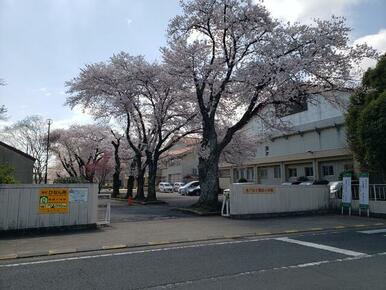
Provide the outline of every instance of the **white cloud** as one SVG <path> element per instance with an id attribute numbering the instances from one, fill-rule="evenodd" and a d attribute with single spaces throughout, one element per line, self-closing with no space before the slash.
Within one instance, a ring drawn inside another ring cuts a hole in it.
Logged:
<path id="1" fill-rule="evenodd" d="M 94 122 L 93 117 L 89 114 L 88 113 L 83 111 L 79 106 L 76 106 L 71 112 L 70 117 L 64 119 L 58 120 L 54 120 L 52 126 L 54 129 L 63 128 L 68 128 L 72 125 L 76 125 L 74 124 L 80 125 L 89 124 Z"/>
<path id="2" fill-rule="evenodd" d="M 132 24 L 133 20 L 129 18 L 126 18 L 126 22 L 129 27 L 131 24 Z"/>
<path id="3" fill-rule="evenodd" d="M 329 18 L 333 15 L 341 16 L 345 14 L 350 6 L 356 5 L 362 2 L 368 0 L 325 0 L 321 1 L 309 0 L 264 0 L 263 3 L 275 18 L 278 18 L 285 21 L 292 21 L 309 22 L 316 18 Z M 255 2 L 260 2 L 257 0 L 255 0 Z"/>
<path id="4" fill-rule="evenodd" d="M 365 43 L 370 46 L 377 50 L 380 54 L 386 53 L 386 28 L 383 28 L 385 29 L 381 29 L 378 33 L 364 36 L 355 40 L 353 44 L 355 45 L 359 44 L 363 44 Z M 369 59 L 365 59 L 360 65 L 360 67 L 364 70 L 365 70 L 370 67 L 374 67 L 377 61 Z"/>
<path id="5" fill-rule="evenodd" d="M 49 91 L 50 90 L 45 87 L 43 87 L 38 90 L 41 92 L 46 96 L 50 96 L 53 94 Z"/>
<path id="6" fill-rule="evenodd" d="M 382 29 L 377 33 L 364 36 L 354 41 L 354 45 L 357 44 L 361 44 L 366 43 L 370 46 L 371 46 L 377 50 L 381 53 L 385 53 L 386 51 L 386 28 L 383 29 Z"/>

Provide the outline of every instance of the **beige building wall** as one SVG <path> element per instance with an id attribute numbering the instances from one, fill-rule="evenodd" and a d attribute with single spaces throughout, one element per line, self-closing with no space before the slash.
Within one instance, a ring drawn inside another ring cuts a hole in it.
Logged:
<path id="1" fill-rule="evenodd" d="M 346 131 L 344 125 L 344 112 L 338 108 L 321 99 L 319 103 L 309 103 L 304 111 L 284 117 L 284 121 L 288 122 L 293 125 L 287 132 L 271 130 L 264 142 L 257 147 L 255 156 L 247 159 L 240 165 L 221 164 L 220 169 L 231 168 L 231 181 L 236 182 L 242 177 L 251 182 L 257 182 L 261 184 L 278 184 L 295 181 L 300 177 L 305 177 L 311 181 L 316 180 L 337 181 L 341 173 L 347 170 L 353 170 L 353 158 L 346 141 Z M 262 130 L 262 125 L 257 121 L 247 125 L 247 133 L 258 135 Z M 252 170 L 256 173 L 252 178 L 245 173 Z M 348 99 L 348 94 L 341 96 Z"/>

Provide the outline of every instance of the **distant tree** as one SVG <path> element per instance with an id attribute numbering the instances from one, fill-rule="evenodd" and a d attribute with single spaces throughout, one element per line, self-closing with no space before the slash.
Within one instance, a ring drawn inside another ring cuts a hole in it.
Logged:
<path id="1" fill-rule="evenodd" d="M 80 177 L 91 183 L 95 182 L 98 170 L 103 168 L 102 164 L 107 160 L 106 155 L 111 157 L 110 135 L 108 127 L 100 125 L 73 125 L 66 129 L 57 129 L 52 132 L 51 144 L 51 148 L 69 177 Z"/>
<path id="2" fill-rule="evenodd" d="M 352 82 L 350 72 L 355 64 L 364 57 L 373 57 L 376 53 L 365 45 L 353 47 L 348 43 L 350 30 L 341 18 L 334 17 L 330 20 L 316 20 L 313 25 L 283 23 L 273 18 L 262 4 L 244 0 L 193 0 L 181 2 L 183 14 L 177 16 L 170 22 L 168 30 L 168 46 L 162 49 L 163 58 L 170 74 L 178 77 L 181 82 L 195 94 L 192 100 L 200 115 L 202 131 L 202 138 L 198 169 L 201 191 L 200 199 L 196 206 L 206 208 L 218 207 L 218 163 L 222 152 L 231 141 L 236 133 L 245 127 L 247 123 L 255 117 L 266 118 L 265 112 L 292 105 L 305 100 L 311 102 L 321 95 L 331 102 L 339 102 L 334 94 L 323 94 L 327 92 L 345 90 Z M 217 125 L 220 115 L 226 115 L 232 123 L 223 134 L 219 134 Z"/>
<path id="3" fill-rule="evenodd" d="M 102 158 L 99 162 L 92 164 L 88 165 L 94 167 L 92 168 L 93 169 L 89 168 L 90 172 L 91 170 L 95 172 L 94 178 L 96 183 L 98 184 L 98 192 L 99 194 L 102 188 L 105 184 L 107 179 L 111 174 L 113 171 L 115 175 L 114 166 L 114 162 L 112 158 L 112 152 L 105 152 Z M 118 188 L 118 194 L 119 192 L 119 186 Z M 113 196 L 116 197 L 117 195 Z M 113 181 L 114 183 L 114 178 Z"/>
<path id="4" fill-rule="evenodd" d="M 36 159 L 33 168 L 33 179 L 36 184 L 42 183 L 44 180 L 44 175 L 46 159 L 47 125 L 44 119 L 41 116 L 34 115 L 26 117 L 26 118 L 11 125 L 4 127 L 0 134 L 9 144 L 30 155 Z"/>
<path id="5" fill-rule="evenodd" d="M 7 108 L 3 105 L 1 105 L 0 108 L 0 121 L 2 120 L 6 120 L 7 118 L 6 114 L 7 112 Z"/>
<path id="6" fill-rule="evenodd" d="M 355 157 L 360 163 L 362 170 L 367 170 L 372 172 L 377 176 L 386 178 L 386 151 L 383 149 L 386 148 L 386 55 L 383 55 L 380 59 L 375 68 L 368 70 L 364 75 L 362 81 L 362 86 L 357 90 L 355 94 L 351 96 L 348 111 L 346 115 L 347 137 L 349 145 Z"/>
<path id="7" fill-rule="evenodd" d="M 4 105 L 0 105 L 0 122 L 1 120 L 5 120 L 7 119 L 6 112 L 7 114 L 7 109 Z M 5 85 L 5 81 L 2 79 L 0 79 L 0 86 L 4 86 Z"/>

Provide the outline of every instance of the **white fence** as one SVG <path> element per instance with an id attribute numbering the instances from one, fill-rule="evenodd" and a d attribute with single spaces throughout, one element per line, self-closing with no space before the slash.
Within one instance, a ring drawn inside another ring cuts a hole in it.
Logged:
<path id="1" fill-rule="evenodd" d="M 15 230 L 35 228 L 42 228 L 68 226 L 83 225 L 95 225 L 97 222 L 97 193 L 98 189 L 96 184 L 56 184 L 42 185 L 23 184 L 19 185 L 0 185 L 0 231 L 5 230 Z"/>
<path id="2" fill-rule="evenodd" d="M 111 194 L 98 194 L 98 224 L 102 225 L 105 224 L 110 224 L 111 214 Z"/>
<path id="3" fill-rule="evenodd" d="M 386 184 L 370 184 L 369 187 L 369 200 L 380 201 L 386 201 Z M 355 200 L 359 200 L 359 185 L 357 184 L 352 184 L 352 199 Z M 338 193 L 338 199 L 342 199 L 342 192 L 341 189 Z"/>
<path id="4" fill-rule="evenodd" d="M 248 183 L 234 183 L 232 185 L 229 202 L 230 211 L 230 215 L 245 215 L 279 213 L 310 211 L 323 210 L 328 209 L 329 205 L 329 191 L 327 186 L 323 185 L 293 186 L 271 185 L 264 185 Z"/>
<path id="5" fill-rule="evenodd" d="M 369 210 L 370 214 L 386 215 L 386 184 L 369 184 Z M 352 184 L 352 199 L 351 208 L 355 211 L 359 210 L 359 184 Z M 332 198 L 330 203 L 331 207 L 337 209 L 341 207 L 342 191 L 340 190 L 335 198 Z"/>

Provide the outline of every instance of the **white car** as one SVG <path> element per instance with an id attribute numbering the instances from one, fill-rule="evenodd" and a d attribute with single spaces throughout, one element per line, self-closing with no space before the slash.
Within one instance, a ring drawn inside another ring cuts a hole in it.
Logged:
<path id="1" fill-rule="evenodd" d="M 173 186 L 168 182 L 160 182 L 159 185 L 159 191 L 162 192 L 173 192 Z"/>
<path id="2" fill-rule="evenodd" d="M 331 181 L 333 182 L 329 182 L 328 185 L 330 193 L 330 198 L 337 198 L 340 190 L 342 189 L 343 182 L 341 181 Z"/>
<path id="3" fill-rule="evenodd" d="M 181 195 L 189 195 L 195 193 L 196 195 L 198 190 L 199 192 L 199 181 L 192 181 L 180 187 L 178 191 Z"/>
<path id="4" fill-rule="evenodd" d="M 178 192 L 179 188 L 183 186 L 185 183 L 181 182 L 175 182 L 173 185 L 173 190 L 176 192 Z"/>

